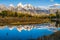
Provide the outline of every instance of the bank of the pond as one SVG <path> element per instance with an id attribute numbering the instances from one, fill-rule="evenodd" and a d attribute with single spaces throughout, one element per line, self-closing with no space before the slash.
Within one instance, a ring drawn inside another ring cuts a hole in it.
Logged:
<path id="1" fill-rule="evenodd" d="M 38 24 L 45 23 L 49 23 L 50 21 L 50 19 L 46 18 L 47 19 L 39 18 L 27 18 L 29 17 L 25 18 L 18 18 L 12 17 L 14 18 L 0 18 L 0 26 L 5 25 L 19 25 L 32 24 Z"/>
<path id="2" fill-rule="evenodd" d="M 48 36 L 45 36 L 37 38 L 37 40 L 60 40 L 60 31 L 58 31 Z"/>

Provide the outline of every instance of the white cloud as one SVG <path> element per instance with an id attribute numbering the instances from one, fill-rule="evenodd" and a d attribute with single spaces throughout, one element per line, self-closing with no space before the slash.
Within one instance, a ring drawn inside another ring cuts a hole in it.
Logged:
<path id="1" fill-rule="evenodd" d="M 52 2 L 55 0 L 50 0 Z"/>
<path id="2" fill-rule="evenodd" d="M 60 6 L 60 4 L 56 3 L 57 4 L 49 5 L 49 7 L 55 7 Z"/>
<path id="3" fill-rule="evenodd" d="M 60 6 L 60 4 L 56 3 L 56 4 L 53 5 L 55 6 Z"/>
<path id="4" fill-rule="evenodd" d="M 56 3 L 57 4 L 49 5 L 49 8 L 54 8 L 52 9 L 60 8 L 60 4 Z"/>

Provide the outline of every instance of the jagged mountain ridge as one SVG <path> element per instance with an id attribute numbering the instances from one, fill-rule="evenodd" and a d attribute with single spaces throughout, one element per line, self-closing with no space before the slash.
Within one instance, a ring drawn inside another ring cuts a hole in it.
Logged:
<path id="1" fill-rule="evenodd" d="M 10 4 L 7 8 L 5 5 L 0 5 L 0 11 L 3 11 L 3 10 L 12 10 L 12 11 L 28 11 L 33 13 L 50 13 L 50 9 L 44 9 L 44 8 L 36 7 L 30 4 L 25 4 L 24 6 L 23 4 L 19 3 L 16 7 L 13 4 Z M 53 10 L 52 12 L 54 12 Z M 53 9 L 54 10 L 54 9 Z"/>

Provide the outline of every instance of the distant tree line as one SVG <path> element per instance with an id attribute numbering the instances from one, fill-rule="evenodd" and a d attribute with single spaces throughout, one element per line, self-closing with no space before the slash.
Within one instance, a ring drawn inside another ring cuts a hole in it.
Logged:
<path id="1" fill-rule="evenodd" d="M 0 11 L 0 15 L 2 18 L 7 17 L 24 17 L 24 16 L 28 17 L 32 17 L 32 15 L 28 14 L 19 13 L 11 11 L 7 11 L 5 10 L 1 12 Z"/>
<path id="2" fill-rule="evenodd" d="M 37 16 L 39 15 L 35 16 L 37 15 L 33 16 L 31 14 L 25 13 L 27 14 L 15 12 L 11 11 L 7 10 L 9 11 L 5 10 L 1 12 L 0 13 L 0 17 L 4 18 L 5 17 L 32 17 L 43 18 L 56 18 L 56 17 L 60 18 L 60 12 L 57 11 L 54 15 L 54 13 L 52 14 L 47 15 L 49 16 L 45 15 L 41 15 Z"/>

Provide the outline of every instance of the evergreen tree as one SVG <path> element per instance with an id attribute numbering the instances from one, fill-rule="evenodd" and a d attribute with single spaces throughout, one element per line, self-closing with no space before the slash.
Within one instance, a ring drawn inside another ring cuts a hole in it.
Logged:
<path id="1" fill-rule="evenodd" d="M 7 11 L 2 11 L 2 15 L 1 13 L 2 17 L 8 16 L 7 15 Z"/>
<path id="2" fill-rule="evenodd" d="M 16 18 L 18 15 L 16 11 L 14 15 Z"/>

